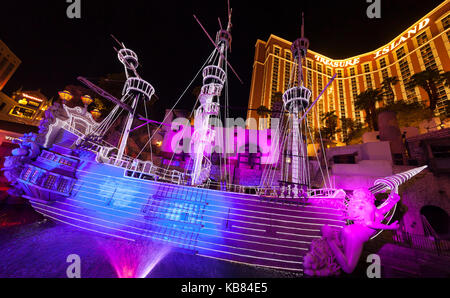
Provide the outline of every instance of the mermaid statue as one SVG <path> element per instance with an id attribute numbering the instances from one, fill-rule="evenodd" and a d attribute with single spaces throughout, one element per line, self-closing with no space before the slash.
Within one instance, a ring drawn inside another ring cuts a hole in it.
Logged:
<path id="1" fill-rule="evenodd" d="M 335 230 L 325 224 L 322 229 L 322 238 L 314 240 L 311 245 L 311 249 L 304 258 L 304 273 L 311 276 L 327 276 L 338 275 L 341 270 L 347 273 L 352 273 L 356 267 L 363 249 L 363 245 L 379 230 L 397 230 L 399 226 L 397 221 L 389 225 L 382 224 L 386 214 L 395 206 L 401 197 L 394 191 L 392 191 L 385 203 L 378 207 L 375 206 L 375 196 L 367 189 L 362 188 L 354 190 L 347 207 L 347 219 L 354 223 L 345 226 L 341 231 Z"/>

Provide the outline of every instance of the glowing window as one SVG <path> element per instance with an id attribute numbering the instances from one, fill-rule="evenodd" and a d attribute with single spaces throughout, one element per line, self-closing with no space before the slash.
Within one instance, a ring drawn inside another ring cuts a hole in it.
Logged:
<path id="1" fill-rule="evenodd" d="M 332 72 L 331 68 L 327 68 L 327 76 L 331 77 L 332 76 Z"/>
<path id="2" fill-rule="evenodd" d="M 52 189 L 56 181 L 56 176 L 52 175 L 49 175 L 45 181 L 43 187 L 47 188 L 48 189 Z"/>
<path id="3" fill-rule="evenodd" d="M 39 170 L 35 170 L 31 176 L 30 180 L 29 181 L 35 184 L 36 184 L 38 180 L 40 177 L 40 172 Z"/>
<path id="4" fill-rule="evenodd" d="M 444 18 L 442 20 L 442 22 L 441 20 L 444 30 L 445 30 L 449 28 L 450 28 L 450 14 L 448 15 Z"/>
<path id="5" fill-rule="evenodd" d="M 28 179 L 31 175 L 33 171 L 33 168 L 30 167 L 29 166 L 23 174 L 22 177 L 23 180 L 27 181 Z"/>
<path id="6" fill-rule="evenodd" d="M 350 69 L 350 75 L 353 76 L 355 75 L 355 68 L 353 67 L 351 68 Z"/>
<path id="7" fill-rule="evenodd" d="M 34 110 L 18 106 L 14 106 L 10 111 L 9 114 L 14 116 L 22 118 L 26 118 L 30 119 L 33 118 Z"/>
<path id="8" fill-rule="evenodd" d="M 275 46 L 274 47 L 274 53 L 276 56 L 280 56 L 281 49 L 279 47 Z"/>
<path id="9" fill-rule="evenodd" d="M 286 50 L 285 53 L 285 57 L 287 60 L 291 60 L 292 56 L 290 51 Z"/>
<path id="10" fill-rule="evenodd" d="M 57 190 L 60 192 L 66 192 L 66 191 L 68 184 L 69 181 L 66 179 L 61 179 L 58 185 Z"/>
<path id="11" fill-rule="evenodd" d="M 445 30 L 449 28 L 450 28 L 450 14 L 448 15 L 444 18 L 442 20 L 442 22 L 441 20 L 444 30 Z M 450 30 L 448 31 L 447 32 L 447 36 L 450 41 Z"/>

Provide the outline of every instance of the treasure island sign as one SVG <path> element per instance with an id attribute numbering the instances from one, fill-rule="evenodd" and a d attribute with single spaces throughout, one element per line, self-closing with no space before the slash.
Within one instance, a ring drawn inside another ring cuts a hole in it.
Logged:
<path id="1" fill-rule="evenodd" d="M 422 21 L 410 29 L 404 34 L 399 38 L 395 40 L 389 45 L 375 52 L 373 58 L 374 59 L 386 54 L 393 50 L 424 28 L 429 24 L 430 20 L 431 19 L 427 18 Z M 360 60 L 359 57 L 351 59 L 345 60 L 332 60 L 319 55 L 315 55 L 316 61 L 320 62 L 326 65 L 333 67 L 345 67 L 354 65 L 359 64 Z"/>

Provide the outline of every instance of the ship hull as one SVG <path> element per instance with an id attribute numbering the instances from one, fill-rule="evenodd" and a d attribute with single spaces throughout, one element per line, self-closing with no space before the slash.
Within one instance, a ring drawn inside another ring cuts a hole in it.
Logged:
<path id="1" fill-rule="evenodd" d="M 36 211 L 54 220 L 85 230 L 131 241 L 136 241 L 152 239 L 202 256 L 251 265 L 302 272 L 303 257 L 309 249 L 312 240 L 320 237 L 321 227 L 325 224 L 341 229 L 345 224 L 340 211 L 331 207 L 315 206 L 311 204 L 290 203 L 270 201 L 257 195 L 228 192 L 132 178 L 125 175 L 125 169 L 111 165 L 80 160 L 74 174 L 74 183 L 68 195 L 64 197 L 61 193 L 48 191 L 32 183 L 22 180 L 27 197 Z"/>

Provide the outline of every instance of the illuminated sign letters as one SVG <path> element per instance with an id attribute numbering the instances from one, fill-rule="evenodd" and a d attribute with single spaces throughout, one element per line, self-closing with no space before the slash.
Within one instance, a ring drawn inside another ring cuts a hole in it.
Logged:
<path id="1" fill-rule="evenodd" d="M 315 55 L 316 62 L 317 61 L 323 63 L 326 65 L 334 67 L 343 67 L 352 66 L 357 64 L 360 62 L 360 58 L 359 57 L 357 58 L 344 61 L 334 61 L 330 59 L 324 57 L 318 56 L 320 55 Z"/>
<path id="2" fill-rule="evenodd" d="M 379 57 L 388 53 L 413 36 L 418 32 L 424 28 L 429 24 L 430 20 L 431 19 L 427 18 L 422 21 L 410 29 L 402 36 L 396 40 L 395 40 L 389 45 L 379 50 L 375 53 L 373 58 L 375 59 Z M 352 66 L 360 63 L 360 59 L 359 57 L 352 59 L 347 60 L 339 61 L 332 60 L 319 55 L 315 55 L 316 61 L 320 62 L 326 65 L 333 67 L 343 67 Z"/>
<path id="3" fill-rule="evenodd" d="M 402 36 L 397 40 L 396 40 L 389 45 L 380 50 L 376 52 L 374 58 L 377 58 L 382 55 L 386 54 L 397 47 L 402 43 L 407 40 L 412 36 L 416 34 L 417 32 L 426 27 L 429 23 L 430 19 L 426 18 L 417 25 L 412 28 L 403 36 Z"/>

